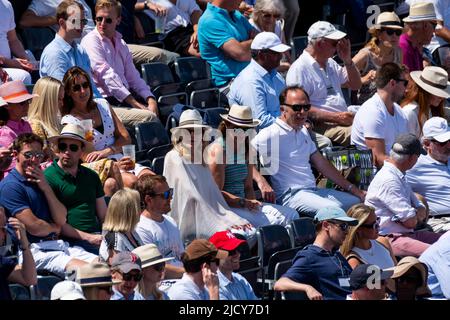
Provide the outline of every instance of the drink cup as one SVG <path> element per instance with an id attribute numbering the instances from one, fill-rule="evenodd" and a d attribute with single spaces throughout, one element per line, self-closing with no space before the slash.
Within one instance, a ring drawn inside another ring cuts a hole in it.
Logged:
<path id="1" fill-rule="evenodd" d="M 135 157 L 135 145 L 131 145 L 133 144 L 129 145 L 126 145 L 122 146 L 123 155 L 126 157 L 130 157 L 131 161 L 132 160 L 134 166 L 136 160 Z"/>
<path id="2" fill-rule="evenodd" d="M 85 132 L 85 139 L 90 142 L 92 142 L 94 138 L 93 129 L 93 123 L 92 119 L 86 119 L 88 120 L 83 120 L 82 119 L 81 124 Z"/>
<path id="3" fill-rule="evenodd" d="M 155 32 L 158 33 L 164 33 L 166 24 L 166 16 L 156 16 L 154 22 L 155 20 Z"/>

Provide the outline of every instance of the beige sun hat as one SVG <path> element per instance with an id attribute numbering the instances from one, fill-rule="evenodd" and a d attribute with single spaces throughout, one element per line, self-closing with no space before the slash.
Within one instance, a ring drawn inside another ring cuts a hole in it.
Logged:
<path id="1" fill-rule="evenodd" d="M 155 244 L 147 244 L 137 248 L 132 251 L 134 253 L 141 259 L 142 267 L 143 268 L 154 265 L 174 259 L 173 257 L 165 258 L 162 255 Z"/>
<path id="2" fill-rule="evenodd" d="M 241 106 L 236 104 L 231 106 L 228 114 L 224 115 L 220 115 L 221 118 L 239 127 L 251 128 L 260 125 L 261 121 L 257 119 L 253 119 L 251 107 L 247 106 Z"/>
<path id="3" fill-rule="evenodd" d="M 428 92 L 436 96 L 446 99 L 450 98 L 450 83 L 448 80 L 448 74 L 443 68 L 435 66 L 429 66 L 420 71 L 412 71 L 410 74 L 415 83 L 423 89 Z"/>
<path id="4" fill-rule="evenodd" d="M 427 285 L 428 275 L 428 267 L 423 263 L 415 257 L 411 256 L 408 256 L 401 259 L 395 267 L 387 269 L 385 270 L 393 270 L 394 272 L 391 278 L 394 279 L 398 278 L 402 276 L 412 268 L 418 269 L 421 275 L 422 281 L 421 285 L 416 289 L 416 295 L 421 296 L 430 296 L 431 292 Z M 396 291 L 395 281 L 391 281 L 387 283 L 388 288 L 392 291 Z"/>
<path id="5" fill-rule="evenodd" d="M 210 129 L 211 127 L 203 124 L 203 120 L 200 114 L 197 110 L 193 109 L 190 109 L 183 111 L 180 117 L 179 126 L 176 127 L 171 129 L 172 134 L 175 130 L 182 129 L 202 128 L 206 128 Z"/>
<path id="6" fill-rule="evenodd" d="M 62 128 L 61 133 L 59 136 L 54 136 L 49 138 L 48 140 L 52 143 L 57 144 L 60 139 L 72 139 L 77 140 L 85 144 L 85 150 L 94 150 L 94 145 L 90 142 L 85 139 L 85 133 L 84 128 L 76 124 L 67 124 Z"/>
<path id="7" fill-rule="evenodd" d="M 106 286 L 111 286 L 122 282 L 118 280 L 113 280 L 111 275 L 111 271 L 109 267 L 106 263 L 95 262 L 88 264 L 84 265 L 78 269 L 76 277 L 76 282 L 79 283 L 81 287 Z"/>
<path id="8" fill-rule="evenodd" d="M 398 29 L 402 30 L 404 28 L 403 27 L 399 18 L 395 13 L 396 12 L 386 12 L 388 11 L 380 13 L 377 17 L 376 22 L 376 23 L 374 27 L 376 29 L 387 28 Z"/>
<path id="9" fill-rule="evenodd" d="M 21 80 L 14 80 L 16 81 L 11 81 L 3 83 L 0 87 L 0 95 L 6 103 L 20 103 L 38 96 L 37 94 L 30 94 L 24 84 Z"/>
<path id="10" fill-rule="evenodd" d="M 404 22 L 411 22 L 428 21 L 437 20 L 437 19 L 433 3 L 429 2 L 420 2 L 414 4 L 410 6 L 409 12 L 409 16 L 403 19 Z"/>

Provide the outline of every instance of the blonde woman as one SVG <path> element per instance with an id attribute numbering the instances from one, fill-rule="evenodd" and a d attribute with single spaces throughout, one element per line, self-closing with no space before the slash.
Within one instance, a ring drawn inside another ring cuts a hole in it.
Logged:
<path id="1" fill-rule="evenodd" d="M 346 238 L 340 248 L 341 253 L 347 260 L 353 269 L 360 264 L 373 264 L 378 266 L 382 269 L 389 268 L 395 266 L 396 260 L 388 241 L 383 241 L 381 244 L 378 240 L 379 220 L 376 215 L 374 208 L 368 206 L 363 204 L 356 204 L 348 210 L 347 215 L 358 220 L 358 224 L 350 229 Z"/>
<path id="2" fill-rule="evenodd" d="M 147 244 L 137 248 L 132 251 L 134 253 L 141 259 L 142 265 L 143 277 L 138 286 L 137 291 L 147 300 L 169 300 L 168 295 L 157 288 L 160 282 L 164 277 L 166 261 L 172 260 L 175 258 L 164 258 L 155 244 Z"/>
<path id="3" fill-rule="evenodd" d="M 140 211 L 140 197 L 139 192 L 128 188 L 124 188 L 116 192 L 111 198 L 103 225 L 103 238 L 100 247 L 99 256 L 105 261 L 109 262 L 114 254 L 123 251 L 131 251 L 139 246 L 143 245 L 142 241 L 135 231 L 135 227 L 139 221 Z"/>

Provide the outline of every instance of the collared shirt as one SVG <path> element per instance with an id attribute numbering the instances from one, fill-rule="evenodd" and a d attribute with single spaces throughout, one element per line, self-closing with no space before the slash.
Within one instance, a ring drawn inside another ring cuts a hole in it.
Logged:
<path id="1" fill-rule="evenodd" d="M 311 104 L 325 111 L 334 112 L 343 112 L 347 111 L 347 105 L 341 89 L 342 84 L 348 82 L 348 76 L 346 68 L 341 67 L 337 62 L 329 58 L 326 64 L 325 70 L 321 68 L 318 62 L 305 50 L 297 60 L 290 67 L 286 77 L 286 83 L 288 86 L 295 85 L 299 85 L 303 87 L 309 95 Z"/>
<path id="2" fill-rule="evenodd" d="M 408 67 L 410 72 L 413 71 L 423 70 L 423 59 L 420 50 L 412 45 L 410 38 L 405 32 L 400 37 L 399 42 L 399 46 L 402 50 L 403 55 L 403 59 L 402 63 Z"/>
<path id="3" fill-rule="evenodd" d="M 365 200 L 365 204 L 374 207 L 376 215 L 381 218 L 379 234 L 384 235 L 396 233 L 403 233 L 412 232 L 414 229 L 409 229 L 398 223 L 408 220 L 416 215 L 416 208 L 423 207 L 415 195 L 410 186 L 407 182 L 404 174 L 389 161 L 384 161 L 384 165 L 376 175 L 369 186 Z"/>
<path id="4" fill-rule="evenodd" d="M 44 194 L 35 183 L 29 182 L 14 168 L 7 177 L 0 181 L 0 206 L 3 206 L 7 217 L 15 217 L 16 214 L 26 209 L 30 209 L 37 218 L 45 221 L 51 224 L 52 220 L 50 210 L 46 198 Z M 31 235 L 27 231 L 27 236 L 30 242 L 33 243 L 45 238 Z"/>
<path id="5" fill-rule="evenodd" d="M 228 97 L 230 105 L 235 104 L 249 106 L 252 110 L 253 117 L 261 120 L 259 129 L 265 128 L 272 124 L 281 113 L 280 111 L 279 96 L 281 92 L 286 86 L 283 78 L 275 69 L 269 72 L 254 60 L 252 59 L 250 63 L 234 80 L 231 85 Z"/>
<path id="6" fill-rule="evenodd" d="M 220 284 L 219 290 L 220 300 L 258 300 L 251 286 L 245 278 L 241 275 L 237 273 L 232 272 L 232 282 L 218 269 L 219 286 Z"/>
<path id="7" fill-rule="evenodd" d="M 207 8 L 199 20 L 198 29 L 198 39 L 201 55 L 211 66 L 212 77 L 217 86 L 222 86 L 238 75 L 248 64 L 248 61 L 237 61 L 227 56 L 221 47 L 230 40 L 234 39 L 239 42 L 249 40 L 249 32 L 254 29 L 243 15 L 237 9 L 230 13 L 226 10 L 208 3 Z"/>
<path id="8" fill-rule="evenodd" d="M 208 292 L 205 287 L 199 288 L 194 282 L 191 277 L 184 273 L 180 281 L 178 281 L 169 289 L 168 294 L 170 300 L 210 300 Z"/>
<path id="9" fill-rule="evenodd" d="M 90 75 L 92 84 L 94 97 L 101 97 L 100 93 L 92 80 L 91 67 L 89 57 L 83 48 L 74 41 L 72 45 L 67 42 L 58 34 L 56 34 L 54 40 L 47 45 L 43 51 L 40 61 L 40 76 L 50 76 L 61 81 L 62 81 L 64 76 L 68 69 L 74 66 L 80 67 Z"/>
<path id="10" fill-rule="evenodd" d="M 359 150 L 366 150 L 368 149 L 365 142 L 365 138 L 372 138 L 384 140 L 385 148 L 385 153 L 387 156 L 397 136 L 403 133 L 408 133 L 408 121 L 401 108 L 398 104 L 394 103 L 394 115 L 390 114 L 378 93 L 375 93 L 373 97 L 367 100 L 359 109 L 354 118 L 351 135 L 351 144 L 355 144 Z"/>
<path id="11" fill-rule="evenodd" d="M 136 68 L 134 68 L 132 55 L 126 44 L 122 39 L 121 34 L 116 31 L 113 40 L 106 37 L 101 36 L 96 28 L 82 39 L 81 46 L 89 56 L 90 64 L 92 68 L 93 78 L 103 97 L 113 97 L 122 102 L 126 97 L 130 95 L 130 90 L 132 90 L 145 100 L 149 97 L 154 97 L 149 87 L 141 77 Z"/>
<path id="12" fill-rule="evenodd" d="M 313 244 L 307 246 L 296 254 L 291 268 L 282 276 L 296 282 L 310 285 L 323 295 L 325 300 L 345 300 L 347 295 L 351 293 L 348 282 L 352 269 L 346 260 L 337 249 L 331 252 L 327 251 L 320 247 Z"/>
<path id="13" fill-rule="evenodd" d="M 432 293 L 432 298 L 443 298 L 450 299 L 450 231 L 448 231 L 438 239 L 439 240 L 426 249 L 419 258 L 419 260 L 427 265 L 428 269 L 428 286 Z"/>
<path id="14" fill-rule="evenodd" d="M 272 186 L 278 198 L 289 188 L 316 188 L 315 179 L 311 169 L 310 160 L 311 155 L 318 151 L 305 126 L 299 130 L 295 130 L 278 117 L 275 122 L 268 127 L 261 130 L 251 142 L 254 148 L 258 150 L 263 160 L 263 165 L 268 168 L 271 174 Z"/>
<path id="15" fill-rule="evenodd" d="M 113 292 L 113 294 L 110 299 L 111 300 L 146 300 L 139 292 L 135 291 L 134 291 L 129 295 L 126 297 L 113 286 L 112 288 Z"/>
<path id="16" fill-rule="evenodd" d="M 429 155 L 421 155 L 414 167 L 406 172 L 406 178 L 413 191 L 422 195 L 427 199 L 430 211 L 430 215 L 437 216 L 444 214 L 450 214 L 450 161 L 445 164 L 434 159 Z"/>
<path id="17" fill-rule="evenodd" d="M 46 178 L 55 195 L 67 209 L 67 223 L 73 227 L 84 232 L 92 233 L 101 231 L 100 223 L 97 218 L 96 201 L 104 196 L 103 187 L 97 173 L 81 165 L 78 166 L 77 174 L 75 177 L 61 168 L 58 164 L 57 158 L 44 172 Z"/>
<path id="18" fill-rule="evenodd" d="M 9 59 L 11 58 L 11 52 L 8 39 L 7 37 L 7 33 L 12 30 L 15 30 L 16 26 L 14 19 L 14 12 L 12 6 L 10 2 L 6 0 L 0 0 L 0 56 L 3 56 Z"/>

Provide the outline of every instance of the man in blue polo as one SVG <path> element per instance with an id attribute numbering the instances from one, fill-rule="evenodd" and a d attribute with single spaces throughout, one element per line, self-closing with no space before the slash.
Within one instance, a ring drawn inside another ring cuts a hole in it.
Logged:
<path id="1" fill-rule="evenodd" d="M 251 59 L 250 48 L 251 43 L 256 34 L 256 31 L 242 14 L 238 11 L 240 0 L 214 0 L 207 4 L 207 9 L 200 18 L 198 26 L 198 39 L 201 57 L 211 65 L 212 77 L 216 85 L 220 87 L 224 87 L 246 67 Z"/>
<path id="2" fill-rule="evenodd" d="M 309 300 L 345 300 L 347 295 L 351 293 L 349 279 L 352 269 L 346 260 L 339 251 L 339 249 L 348 233 L 349 227 L 357 224 L 358 220 L 347 216 L 343 210 L 337 207 L 326 207 L 319 210 L 315 216 L 314 221 L 316 225 L 316 238 L 313 244 L 306 247 L 298 252 L 294 259 L 291 267 L 275 284 L 274 289 L 278 291 L 297 291 L 304 292 Z"/>

